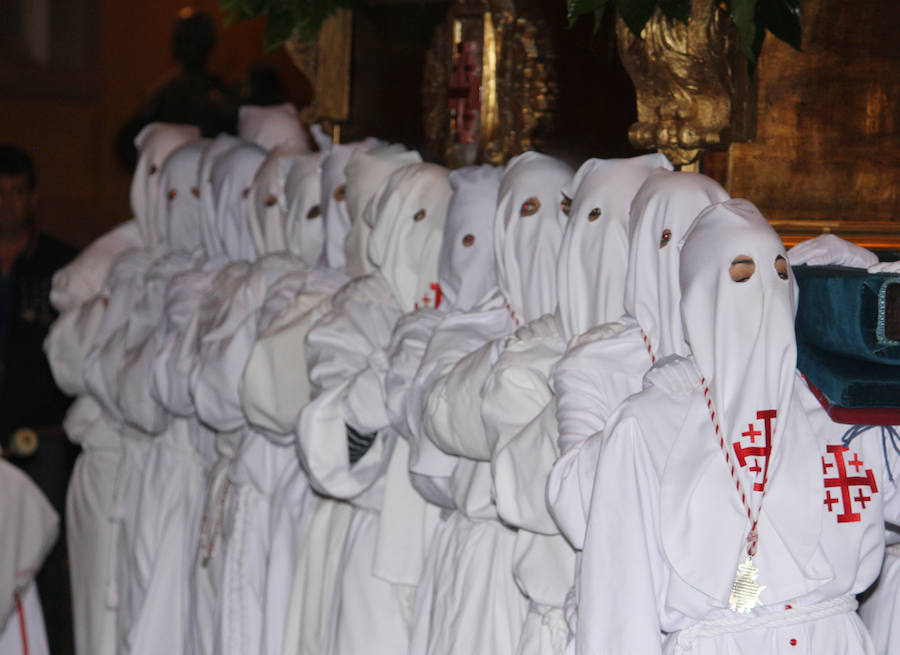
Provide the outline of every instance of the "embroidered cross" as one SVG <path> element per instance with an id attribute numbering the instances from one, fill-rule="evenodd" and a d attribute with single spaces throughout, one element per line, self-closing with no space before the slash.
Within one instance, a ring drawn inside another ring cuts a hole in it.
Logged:
<path id="1" fill-rule="evenodd" d="M 755 443 L 755 436 L 761 436 L 762 434 L 760 431 L 756 430 L 754 425 L 751 422 L 748 426 L 748 431 L 742 433 L 741 437 L 747 437 L 749 436 L 751 443 Z"/>
<path id="2" fill-rule="evenodd" d="M 826 498 L 824 502 L 828 507 L 829 512 L 833 512 L 833 505 L 840 500 L 842 511 L 837 517 L 837 523 L 857 522 L 861 521 L 861 514 L 853 511 L 853 501 L 858 502 L 862 509 L 866 509 L 866 503 L 871 501 L 871 496 L 864 495 L 864 488 L 868 487 L 873 494 L 878 492 L 873 470 L 865 469 L 865 475 L 850 476 L 847 472 L 847 463 L 855 467 L 858 473 L 863 464 L 855 452 L 851 461 L 845 462 L 843 452 L 849 449 L 839 445 L 828 445 L 826 451 L 834 457 L 834 464 L 826 466 L 824 456 L 822 459 L 825 476 L 832 466 L 836 467 L 836 478 L 825 478 L 824 483 L 826 491 Z M 840 498 L 831 498 L 831 487 L 840 491 Z M 854 499 L 851 494 L 851 487 L 858 487 L 858 494 Z"/>
<path id="3" fill-rule="evenodd" d="M 754 457 L 753 464 L 748 470 L 756 474 L 762 473 L 762 479 L 753 485 L 753 489 L 760 492 L 764 490 L 771 448 L 772 424 L 776 416 L 777 411 L 773 409 L 757 411 L 756 419 L 764 421 L 764 429 L 765 439 L 764 444 L 744 447 L 739 440 L 732 444 L 738 463 L 742 468 L 747 466 L 747 458 Z M 753 423 L 749 423 L 748 431 L 742 433 L 741 437 L 749 437 L 751 442 L 755 444 L 756 436 L 762 436 L 763 432 L 756 429 Z M 762 458 L 764 464 L 760 467 L 758 458 Z"/>
<path id="4" fill-rule="evenodd" d="M 439 308 L 442 301 L 442 291 L 439 283 L 431 283 L 429 289 L 434 292 L 434 296 L 433 300 L 435 309 Z M 414 309 L 420 309 L 420 302 L 426 306 L 430 306 L 432 300 L 431 296 L 427 291 L 420 300 L 414 303 Z"/>

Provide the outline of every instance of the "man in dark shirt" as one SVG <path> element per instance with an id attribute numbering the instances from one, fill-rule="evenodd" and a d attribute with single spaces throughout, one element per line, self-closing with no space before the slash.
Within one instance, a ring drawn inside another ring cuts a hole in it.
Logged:
<path id="1" fill-rule="evenodd" d="M 0 144 L 0 441 L 11 461 L 27 473 L 43 491 L 58 513 L 64 530 L 66 488 L 78 449 L 65 438 L 61 425 L 69 401 L 55 385 L 42 345 L 56 313 L 48 301 L 53 273 L 71 260 L 75 253 L 71 248 L 38 231 L 33 223 L 38 197 L 35 168 L 28 154 L 16 146 Z M 52 653 L 71 652 L 71 618 L 64 532 L 61 536 L 37 578 Z M 16 442 L 26 442 L 37 437 L 37 449 L 31 454 L 17 452 Z"/>

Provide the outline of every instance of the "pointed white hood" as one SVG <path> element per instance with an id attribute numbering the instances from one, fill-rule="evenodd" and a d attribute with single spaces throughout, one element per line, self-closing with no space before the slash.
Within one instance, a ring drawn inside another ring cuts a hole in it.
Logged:
<path id="1" fill-rule="evenodd" d="M 199 199 L 201 208 L 201 231 L 203 247 L 207 258 L 211 259 L 220 257 L 224 254 L 221 243 L 217 235 L 216 220 L 216 203 L 212 188 L 211 177 L 212 171 L 218 159 L 231 149 L 244 142 L 233 135 L 226 134 L 220 134 L 211 141 L 203 153 L 195 185 L 192 189 Z"/>
<path id="2" fill-rule="evenodd" d="M 271 106 L 262 106 L 244 105 L 239 108 L 238 125 L 238 133 L 239 137 L 255 144 L 268 151 L 278 148 L 290 148 L 297 154 L 302 154 L 310 151 L 309 139 L 302 125 L 296 107 L 290 103 Z"/>
<path id="3" fill-rule="evenodd" d="M 286 244 L 283 237 L 283 228 L 287 211 L 287 200 L 286 187 L 287 175 L 299 155 L 286 148 L 276 148 L 269 153 L 257 172 L 249 192 L 247 207 L 248 211 L 248 223 L 255 250 L 261 255 L 286 251 Z"/>
<path id="4" fill-rule="evenodd" d="M 438 279 L 447 310 L 467 311 L 473 307 L 497 286 L 497 281 L 493 242 L 493 224 L 498 192 L 504 168 L 484 165 L 463 168 L 450 172 L 450 182 L 453 192 L 448 209 L 438 262 Z"/>
<path id="5" fill-rule="evenodd" d="M 134 142 L 138 152 L 138 162 L 132 180 L 130 192 L 130 201 L 133 214 L 136 218 L 144 246 L 150 248 L 157 246 L 161 240 L 156 229 L 156 210 L 158 199 L 158 189 L 159 175 L 164 161 L 173 150 L 186 142 L 199 139 L 201 135 L 199 128 L 189 125 L 158 123 L 151 123 L 140 131 Z"/>
<path id="6" fill-rule="evenodd" d="M 311 268 L 318 265 L 324 254 L 324 246 L 325 232 L 320 200 L 321 186 L 319 171 L 320 153 L 315 153 L 294 158 L 285 182 L 287 209 L 284 222 L 277 236 L 267 237 L 267 241 L 283 240 L 287 250 Z"/>
<path id="7" fill-rule="evenodd" d="M 216 161 L 211 172 L 211 189 L 215 203 L 215 226 L 222 253 L 231 261 L 247 260 L 254 261 L 258 255 L 250 233 L 248 212 L 249 202 L 249 193 L 256 173 L 266 156 L 265 151 L 256 145 L 245 143 L 232 148 Z"/>
<path id="8" fill-rule="evenodd" d="M 557 273 L 559 296 L 559 318 L 564 337 L 569 339 L 593 327 L 619 318 L 624 310 L 625 279 L 628 262 L 628 241 L 627 230 L 629 210 L 633 198 L 651 171 L 661 167 L 671 170 L 672 166 L 662 154 L 650 154 L 629 159 L 591 160 L 585 162 L 562 192 L 571 201 L 569 221 L 560 251 Z"/>
<path id="9" fill-rule="evenodd" d="M 528 152 L 513 158 L 508 164 L 500 185 L 494 223 L 494 248 L 499 289 L 506 300 L 517 324 L 523 324 L 555 310 L 557 302 L 555 267 L 566 219 L 561 209 L 561 190 L 573 173 L 565 163 L 551 157 L 534 152 Z"/>
<path id="10" fill-rule="evenodd" d="M 400 307 L 405 311 L 411 311 L 422 305 L 438 306 L 441 298 L 436 294 L 437 282 L 437 261 L 451 192 L 448 169 L 437 165 L 420 163 L 407 166 L 393 172 L 371 201 L 369 207 L 374 213 L 373 229 L 369 242 L 369 257 L 392 291 Z"/>
<path id="11" fill-rule="evenodd" d="M 345 198 L 346 166 L 356 149 L 365 151 L 382 144 L 376 139 L 367 139 L 363 142 L 331 145 L 324 151 L 320 160 L 321 190 L 320 202 L 325 224 L 325 258 L 328 268 L 343 269 L 345 265 L 344 243 L 351 226 L 351 221 Z"/>
<path id="12" fill-rule="evenodd" d="M 778 440 L 787 437 L 778 433 L 780 425 L 786 425 L 796 368 L 796 345 L 793 325 L 798 292 L 781 240 L 766 220 L 751 203 L 744 200 L 731 200 L 711 206 L 701 213 L 689 230 L 681 246 L 680 281 L 682 292 L 681 312 L 686 338 L 700 374 L 705 380 L 716 416 L 726 443 L 739 441 L 743 432 L 757 420 L 759 411 L 774 411 L 772 448 L 777 448 Z M 710 425 L 710 439 L 715 438 Z M 762 477 L 752 480 L 762 484 Z"/>
<path id="13" fill-rule="evenodd" d="M 345 189 L 346 203 L 351 226 L 344 243 L 345 271 L 351 277 L 357 277 L 372 272 L 373 268 L 368 258 L 368 242 L 372 227 L 370 221 L 364 220 L 366 207 L 371 199 L 393 171 L 408 165 L 421 162 L 421 157 L 417 152 L 408 150 L 400 144 L 394 144 L 365 151 L 355 150 L 345 168 L 346 184 Z"/>
<path id="14" fill-rule="evenodd" d="M 694 173 L 669 171 L 660 169 L 651 173 L 633 201 L 629 227 L 630 243 L 625 290 L 625 311 L 635 318 L 647 337 L 649 350 L 657 359 L 673 354 L 686 356 L 690 352 L 684 337 L 681 318 L 681 290 L 679 280 L 680 249 L 678 245 L 699 213 L 710 205 L 728 200 L 729 196 L 720 185 L 708 177 Z"/>
<path id="15" fill-rule="evenodd" d="M 187 143 L 176 149 L 165 161 L 160 176 L 158 192 L 157 231 L 160 238 L 170 249 L 191 253 L 199 251 L 202 246 L 201 221 L 201 207 L 199 199 L 193 192 L 203 154 L 210 141 L 202 140 Z"/>

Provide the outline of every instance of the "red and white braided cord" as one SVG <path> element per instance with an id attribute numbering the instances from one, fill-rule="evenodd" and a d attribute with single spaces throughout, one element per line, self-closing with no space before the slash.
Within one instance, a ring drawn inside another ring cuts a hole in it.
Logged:
<path id="1" fill-rule="evenodd" d="M 755 514 L 749 503 L 749 497 L 744 488 L 734 463 L 729 446 L 725 440 L 716 417 L 717 413 L 712 401 L 709 391 L 709 387 L 704 376 L 701 382 L 716 435 L 719 439 L 720 448 L 724 456 L 744 508 L 751 523 L 750 531 L 747 537 L 748 546 L 747 555 L 752 558 L 758 551 L 758 527 L 759 517 L 767 488 L 768 467 L 766 465 L 762 483 L 762 488 L 759 505 Z"/>
<path id="2" fill-rule="evenodd" d="M 654 353 L 649 339 L 645 332 L 641 328 L 641 333 L 643 341 L 651 360 L 652 365 L 656 363 L 656 357 Z"/>

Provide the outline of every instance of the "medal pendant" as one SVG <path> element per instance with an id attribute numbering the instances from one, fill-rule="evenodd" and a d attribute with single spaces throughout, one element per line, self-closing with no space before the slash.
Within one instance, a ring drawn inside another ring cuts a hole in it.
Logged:
<path id="1" fill-rule="evenodd" d="M 738 566 L 729 599 L 729 608 L 738 613 L 748 613 L 759 604 L 759 595 L 766 587 L 757 583 L 758 571 L 749 557 L 745 562 Z"/>

